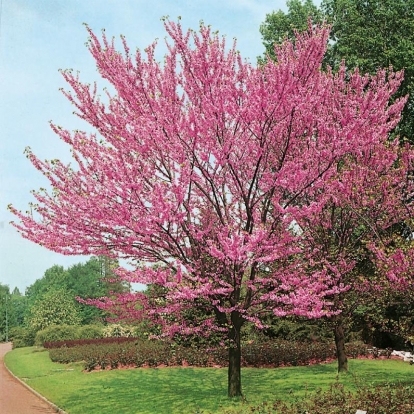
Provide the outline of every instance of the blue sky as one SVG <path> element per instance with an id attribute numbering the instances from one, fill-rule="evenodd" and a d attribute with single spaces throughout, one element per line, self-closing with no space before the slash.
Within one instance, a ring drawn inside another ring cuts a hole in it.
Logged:
<path id="1" fill-rule="evenodd" d="M 286 10 L 285 0 L 91 0 L 1 0 L 0 51 L 0 283 L 9 285 L 11 289 L 17 286 L 22 292 L 37 279 L 43 276 L 46 269 L 56 264 L 66 267 L 88 259 L 84 257 L 59 255 L 23 239 L 9 223 L 14 217 L 6 210 L 9 202 L 24 212 L 32 198 L 29 191 L 47 186 L 46 180 L 28 161 L 22 152 L 29 145 L 35 154 L 42 159 L 58 158 L 64 161 L 70 161 L 69 150 L 49 128 L 49 119 L 68 129 L 87 129 L 72 113 L 73 109 L 58 90 L 66 85 L 57 69 L 72 68 L 80 71 L 81 79 L 87 81 L 100 80 L 93 61 L 86 48 L 87 33 L 82 23 L 86 22 L 97 33 L 104 27 L 108 36 L 125 35 L 132 50 L 136 47 L 143 49 L 155 39 L 159 39 L 159 59 L 163 54 L 163 40 L 165 33 L 160 17 L 168 15 L 172 21 L 181 15 L 183 28 L 198 28 L 200 20 L 227 36 L 230 42 L 236 36 L 241 55 L 254 63 L 263 50 L 259 28 L 266 14 L 279 9 Z"/>

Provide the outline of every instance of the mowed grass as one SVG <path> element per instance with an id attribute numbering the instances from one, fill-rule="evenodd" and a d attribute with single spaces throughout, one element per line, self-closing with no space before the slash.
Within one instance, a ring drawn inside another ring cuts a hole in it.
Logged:
<path id="1" fill-rule="evenodd" d="M 25 380 L 29 385 L 70 414 L 93 413 L 99 414 L 112 413 L 149 413 L 153 414 L 174 413 L 218 413 L 230 408 L 242 410 L 265 401 L 273 401 L 277 399 L 293 401 L 304 398 L 317 389 L 325 389 L 337 381 L 345 385 L 346 389 L 353 390 L 362 385 L 366 386 L 389 382 L 414 382 L 414 367 L 399 360 L 350 360 L 350 373 L 337 376 L 336 363 L 322 364 L 304 367 L 291 367 L 272 369 L 244 368 L 242 372 L 244 398 L 240 400 L 228 400 L 227 395 L 227 368 L 160 368 L 117 370 L 87 373 L 82 372 L 82 364 L 78 363 L 64 365 L 51 362 L 46 351 L 40 348 L 21 348 L 12 351 L 5 356 L 6 365 L 19 377 Z"/>

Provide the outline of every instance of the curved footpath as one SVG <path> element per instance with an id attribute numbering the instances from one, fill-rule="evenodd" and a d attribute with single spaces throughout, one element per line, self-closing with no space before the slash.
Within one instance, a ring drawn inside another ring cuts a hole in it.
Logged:
<path id="1" fill-rule="evenodd" d="M 42 397 L 38 395 L 26 385 L 12 375 L 5 366 L 4 361 L 4 355 L 12 349 L 11 343 L 0 343 L 0 414 L 29 414 L 44 413 L 49 414 L 59 412 L 58 408 L 54 406 Z"/>

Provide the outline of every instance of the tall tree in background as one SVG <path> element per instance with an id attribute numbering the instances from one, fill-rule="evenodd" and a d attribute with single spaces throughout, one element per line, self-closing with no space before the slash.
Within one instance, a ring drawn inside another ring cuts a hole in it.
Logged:
<path id="1" fill-rule="evenodd" d="M 104 256 L 97 257 L 92 257 L 85 263 L 81 263 L 74 265 L 67 269 L 66 288 L 74 297 L 83 298 L 97 298 L 105 296 L 109 296 L 114 293 L 123 293 L 131 291 L 128 283 L 123 281 L 114 273 L 114 269 L 119 266 L 118 261 Z M 78 305 L 83 324 L 98 322 L 102 322 L 105 318 L 107 314 L 92 306 L 88 305 L 83 302 L 79 302 Z"/>
<path id="2" fill-rule="evenodd" d="M 55 265 L 50 268 L 46 270 L 42 278 L 38 279 L 31 285 L 26 288 L 25 296 L 26 296 L 30 307 L 35 301 L 46 293 L 51 289 L 67 289 L 67 271 L 62 267 L 64 266 Z"/>
<path id="3" fill-rule="evenodd" d="M 401 137 L 405 137 L 414 143 L 414 4 L 414 0 L 323 0 L 321 6 L 322 10 L 328 21 L 332 24 L 331 37 L 331 49 L 328 55 L 329 63 L 334 69 L 338 68 L 342 59 L 346 59 L 347 65 L 351 69 L 358 67 L 361 72 L 375 73 L 380 68 L 387 68 L 391 66 L 396 70 L 404 70 L 404 80 L 394 97 L 400 97 L 409 94 L 407 103 L 402 113 L 402 118 L 396 131 Z"/>
<path id="4" fill-rule="evenodd" d="M 16 288 L 10 293 L 9 285 L 4 285 L 0 283 L 0 341 L 5 340 L 10 338 L 10 333 L 11 329 L 23 325 L 27 307 L 27 302 L 26 297 L 22 296 L 19 290 Z"/>
<path id="5" fill-rule="evenodd" d="M 8 339 L 9 322 L 10 294 L 10 290 L 8 285 L 0 284 L 0 341 L 4 341 L 4 340 Z"/>
<path id="6" fill-rule="evenodd" d="M 288 10 L 286 14 L 281 10 L 275 11 L 266 15 L 265 22 L 260 25 L 260 32 L 262 36 L 263 45 L 265 46 L 265 60 L 268 55 L 271 59 L 275 59 L 275 44 L 281 44 L 285 39 L 295 40 L 295 30 L 302 32 L 308 30 L 308 19 L 311 18 L 314 24 L 321 24 L 323 21 L 323 12 L 310 0 L 306 0 L 303 2 L 300 0 L 286 0 Z M 258 59 L 263 63 L 263 58 Z"/>
<path id="7" fill-rule="evenodd" d="M 112 293 L 129 292 L 130 288 L 129 284 L 121 280 L 113 271 L 118 265 L 117 260 L 101 257 L 91 257 L 87 262 L 76 264 L 66 269 L 61 266 L 55 265 L 45 271 L 44 276 L 36 281 L 26 289 L 26 295 L 30 309 L 33 304 L 42 298 L 45 294 L 51 290 L 65 290 L 74 300 L 76 297 L 85 298 L 96 298 L 104 296 L 108 296 Z M 82 324 L 88 324 L 96 322 L 102 322 L 105 317 L 106 313 L 83 303 L 75 303 L 76 307 L 80 317 Z"/>
<path id="8" fill-rule="evenodd" d="M 27 317 L 26 325 L 35 332 L 46 328 L 52 325 L 80 325 L 81 319 L 77 309 L 75 300 L 69 292 L 63 289 L 50 289 L 43 295 L 36 300 L 30 308 Z"/>
<path id="9" fill-rule="evenodd" d="M 297 230 L 295 223 L 317 214 L 341 185 L 343 172 L 351 171 L 361 158 L 382 149 L 381 158 L 393 157 L 395 146 L 386 144 L 389 131 L 397 124 L 404 99 L 388 106 L 388 100 L 400 85 L 401 75 L 380 73 L 371 79 L 355 73 L 349 82 L 343 67 L 336 76 L 320 70 L 329 33 L 326 28 L 313 28 L 277 49 L 277 60 L 255 67 L 243 60 L 234 45 L 228 50 L 224 40 L 203 25 L 199 33 L 182 31 L 180 24 L 168 22 L 164 25 L 172 40 L 163 66 L 154 59 L 155 44 L 146 48 L 146 60 L 139 50 L 133 57 L 123 39 L 123 54 L 104 35 L 102 41 L 90 31 L 89 48 L 97 63 L 99 73 L 113 85 L 115 95 L 108 95 L 106 104 L 97 93 L 97 87 L 81 83 L 79 77 L 67 71 L 62 74 L 74 91 L 64 93 L 76 107 L 79 116 L 97 129 L 99 135 L 71 132 L 54 125 L 53 130 L 71 147 L 77 170 L 56 161 L 42 161 L 29 151 L 28 158 L 50 181 L 54 191 L 35 192 L 34 216 L 10 209 L 21 220 L 16 226 L 23 236 L 54 251 L 67 254 L 101 254 L 129 259 L 136 269 L 116 271 L 127 281 L 161 286 L 168 289 L 164 301 L 148 307 L 143 294 L 120 294 L 116 300 L 101 301 L 101 306 L 125 307 L 132 317 L 144 312 L 161 323 L 167 334 L 218 331 L 227 333 L 229 345 L 228 393 L 230 397 L 241 395 L 241 328 L 247 320 L 262 329 L 262 318 L 268 314 L 319 317 L 329 314 L 333 296 L 348 288 L 336 282 L 351 266 L 340 260 L 327 266 L 304 243 L 308 243 L 304 233 Z M 179 317 L 199 304 L 207 317 L 195 322 Z M 407 154 L 403 159 L 406 166 L 412 159 Z M 304 262 L 313 263 L 313 267 L 301 266 Z M 359 184 L 370 187 L 370 181 Z"/>
<path id="10" fill-rule="evenodd" d="M 100 269 L 100 279 L 108 291 L 115 293 L 119 293 L 128 292 L 131 290 L 131 285 L 130 283 L 119 278 L 115 271 L 119 266 L 119 261 L 115 259 L 106 256 L 101 255 L 97 257 Z"/>
<path id="11" fill-rule="evenodd" d="M 298 0 L 287 1 L 288 10 L 287 14 L 280 10 L 268 14 L 260 28 L 266 52 L 270 57 L 274 59 L 273 45 L 281 43 L 284 37 L 294 38 L 293 28 L 301 31 L 306 29 L 307 20 L 310 16 L 315 23 L 325 20 L 331 25 L 330 41 L 324 63 L 337 70 L 344 58 L 348 69 L 358 68 L 363 73 L 375 74 L 380 68 L 387 68 L 391 65 L 394 70 L 404 70 L 404 79 L 394 98 L 410 95 L 403 112 L 401 121 L 395 130 L 400 136 L 414 142 L 414 0 L 322 0 L 320 9 L 315 6 L 311 0 L 302 1 Z"/>
<path id="12" fill-rule="evenodd" d="M 11 293 L 10 298 L 10 326 L 13 327 L 24 326 L 24 319 L 28 305 L 27 298 L 23 295 L 16 286 Z"/>

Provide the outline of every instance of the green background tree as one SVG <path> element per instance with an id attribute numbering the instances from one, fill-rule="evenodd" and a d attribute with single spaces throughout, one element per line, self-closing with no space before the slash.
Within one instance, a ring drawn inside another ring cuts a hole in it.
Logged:
<path id="1" fill-rule="evenodd" d="M 336 70 L 343 58 L 350 70 L 358 66 L 361 72 L 374 73 L 380 68 L 387 68 L 391 66 L 396 70 L 404 70 L 404 80 L 395 98 L 409 94 L 409 99 L 402 114 L 402 118 L 396 131 L 402 137 L 406 137 L 413 141 L 414 135 L 414 0 L 323 0 L 321 6 L 322 11 L 328 22 L 332 24 L 330 48 L 327 58 L 330 65 Z"/>
<path id="2" fill-rule="evenodd" d="M 46 328 L 52 325 L 79 325 L 82 321 L 76 306 L 75 300 L 69 292 L 63 289 L 51 289 L 37 299 L 31 307 L 26 323 L 29 328 L 34 331 L 38 331 Z"/>
<path id="3" fill-rule="evenodd" d="M 260 25 L 260 31 L 265 49 L 265 58 L 267 54 L 273 59 L 275 59 L 274 47 L 275 43 L 279 44 L 287 38 L 294 41 L 295 37 L 294 34 L 295 30 L 304 31 L 308 28 L 308 17 L 311 17 L 314 23 L 321 23 L 323 20 L 323 15 L 321 10 L 310 0 L 306 0 L 303 2 L 300 0 L 287 0 L 288 11 L 285 13 L 281 10 L 275 11 L 266 15 L 266 20 Z M 259 58 L 259 60 L 263 60 L 263 58 Z"/>
<path id="4" fill-rule="evenodd" d="M 10 340 L 10 334 L 14 328 L 24 325 L 24 317 L 26 313 L 27 305 L 27 298 L 21 294 L 19 290 L 16 287 L 11 293 L 9 286 L 0 283 L 0 341 Z"/>
<path id="5" fill-rule="evenodd" d="M 103 256 L 97 257 L 93 256 L 85 263 L 78 263 L 65 270 L 62 266 L 55 265 L 47 269 L 43 277 L 37 280 L 25 290 L 30 309 L 36 301 L 40 300 L 45 294 L 51 290 L 65 290 L 74 300 L 76 297 L 87 298 L 98 298 L 104 296 L 108 296 L 113 292 L 124 292 L 129 290 L 130 286 L 122 282 L 117 281 L 117 277 L 113 271 L 118 265 L 118 262 Z M 76 301 L 75 305 L 81 319 L 81 324 L 87 324 L 101 322 L 106 317 L 106 313 L 94 307 Z"/>
<path id="6" fill-rule="evenodd" d="M 306 28 L 308 17 L 311 17 L 314 23 L 319 23 L 325 20 L 331 25 L 330 41 L 328 47 L 328 52 L 325 58 L 325 65 L 330 65 L 335 71 L 344 58 L 349 70 L 359 67 L 360 72 L 374 73 L 380 68 L 387 68 L 391 65 L 396 71 L 404 69 L 404 80 L 394 99 L 409 94 L 409 99 L 403 111 L 401 121 L 395 132 L 413 142 L 414 136 L 414 0 L 322 0 L 320 9 L 310 0 L 292 0 L 287 2 L 288 9 L 286 13 L 280 10 L 269 13 L 260 27 L 266 54 L 274 58 L 273 48 L 275 43 L 279 43 L 286 37 L 293 38 L 293 29 L 302 30 Z"/>

